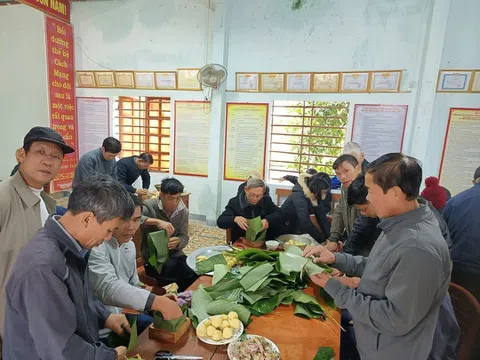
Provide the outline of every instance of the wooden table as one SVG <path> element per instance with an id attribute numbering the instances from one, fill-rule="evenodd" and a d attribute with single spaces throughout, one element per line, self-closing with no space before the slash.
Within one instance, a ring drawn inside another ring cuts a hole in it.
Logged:
<path id="1" fill-rule="evenodd" d="M 312 360 L 320 346 L 329 346 L 333 348 L 336 355 L 335 359 L 339 360 L 340 344 L 340 328 L 330 320 L 323 321 L 314 319 L 308 320 L 293 315 L 293 306 L 285 306 L 281 305 L 270 314 L 260 317 L 253 317 L 253 321 L 246 329 L 246 333 L 264 336 L 275 342 L 280 348 L 282 360 Z M 144 360 L 153 360 L 155 352 L 162 349 L 168 350 L 177 355 L 189 355 L 202 356 L 206 360 L 228 360 L 227 351 L 227 346 L 214 346 L 205 344 L 196 338 L 194 329 L 192 327 L 177 344 L 162 343 L 149 339 L 147 329 L 139 336 L 137 346 L 127 355 L 134 356 L 138 353 Z M 194 290 L 201 284 L 210 287 L 212 277 L 202 276 L 188 288 Z M 318 300 L 335 320 L 340 322 L 340 313 L 326 306 L 322 299 Z M 304 291 L 312 296 L 314 291 L 311 286 Z"/>

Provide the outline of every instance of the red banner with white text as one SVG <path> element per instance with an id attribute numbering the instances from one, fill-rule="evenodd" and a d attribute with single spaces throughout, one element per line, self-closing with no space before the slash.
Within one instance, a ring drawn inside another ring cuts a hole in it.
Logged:
<path id="1" fill-rule="evenodd" d="M 75 117 L 76 106 L 75 97 L 74 42 L 73 27 L 63 22 L 47 16 L 45 16 L 46 32 L 46 44 L 49 99 L 50 127 L 59 133 L 63 138 L 67 144 L 78 150 Z M 65 156 L 61 169 L 51 185 L 51 192 L 71 189 L 75 168 L 77 164 L 77 154 L 73 153 Z"/>
<path id="2" fill-rule="evenodd" d="M 70 0 L 16 0 L 19 2 L 28 5 L 37 9 L 45 13 L 67 22 L 70 23 Z"/>

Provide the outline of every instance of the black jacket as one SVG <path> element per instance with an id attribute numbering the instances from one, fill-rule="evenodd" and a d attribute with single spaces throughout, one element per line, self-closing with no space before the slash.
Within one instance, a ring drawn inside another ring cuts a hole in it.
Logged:
<path id="1" fill-rule="evenodd" d="M 147 169 L 143 170 L 138 169 L 135 161 L 137 157 L 135 156 L 123 158 L 117 162 L 117 167 L 116 165 L 117 173 L 117 178 L 120 183 L 131 193 L 135 193 L 136 189 L 132 185 L 137 179 L 140 175 L 142 178 L 142 185 L 143 189 L 148 189 L 150 186 L 150 175 Z"/>
<path id="2" fill-rule="evenodd" d="M 263 219 L 267 220 L 269 224 L 269 228 L 267 232 L 267 240 L 275 238 L 278 234 L 278 229 L 284 221 L 284 217 L 280 208 L 273 203 L 272 199 L 268 196 L 264 196 L 257 205 L 251 205 L 246 198 L 245 193 L 242 193 L 231 199 L 230 199 L 224 211 L 217 220 L 217 224 L 219 228 L 232 230 L 232 242 L 234 242 L 240 238 L 245 236 L 245 231 L 240 228 L 234 221 L 236 216 L 241 216 L 247 219 L 252 219 L 259 216 Z"/>
<path id="3" fill-rule="evenodd" d="M 371 218 L 361 215 L 356 218 L 351 232 L 343 247 L 343 252 L 353 255 L 361 255 L 367 258 L 373 246 L 381 231 L 377 226 L 380 222 L 380 218 Z M 440 229 L 445 240 L 450 249 L 452 243 L 448 229 L 448 228 L 441 214 L 434 208 L 432 204 L 423 198 L 420 197 L 416 200 L 421 204 L 427 204 L 435 216 L 439 224 Z"/>
<path id="4" fill-rule="evenodd" d="M 301 174 L 298 180 L 298 183 L 292 188 L 292 194 L 286 199 L 281 208 L 287 217 L 284 233 L 303 234 L 308 234 L 314 238 L 317 242 L 324 242 L 330 235 L 330 226 L 326 215 L 328 211 L 324 207 L 322 202 L 317 203 L 314 196 L 308 189 L 304 180 L 306 176 Z M 311 213 L 315 215 L 316 219 L 320 226 L 321 231 L 315 227 L 310 218 Z"/>
<path id="5" fill-rule="evenodd" d="M 320 201 L 326 214 L 330 213 L 331 209 L 332 199 L 332 195 L 330 190 L 325 198 L 326 199 L 320 200 Z M 292 175 L 286 175 L 282 178 L 290 182 L 294 185 L 298 185 L 298 176 Z"/>

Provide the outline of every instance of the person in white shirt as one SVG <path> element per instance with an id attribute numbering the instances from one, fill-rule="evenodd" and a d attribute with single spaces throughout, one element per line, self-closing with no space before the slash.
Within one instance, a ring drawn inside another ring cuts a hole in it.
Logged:
<path id="1" fill-rule="evenodd" d="M 131 194 L 135 204 L 135 210 L 133 216 L 121 224 L 118 228 L 114 230 L 112 239 L 103 243 L 99 246 L 92 249 L 88 263 L 90 280 L 96 297 L 114 313 L 122 313 L 124 307 L 125 308 L 147 313 L 153 310 L 160 311 L 167 321 L 182 316 L 181 310 L 175 301 L 166 296 L 159 296 L 142 287 L 136 269 L 136 249 L 132 239 L 135 233 L 139 229 L 142 210 L 142 203 L 138 196 Z M 137 318 L 137 326 L 140 333 L 154 320 L 146 314 L 139 314 Z M 101 331 L 102 336 L 105 331 Z"/>

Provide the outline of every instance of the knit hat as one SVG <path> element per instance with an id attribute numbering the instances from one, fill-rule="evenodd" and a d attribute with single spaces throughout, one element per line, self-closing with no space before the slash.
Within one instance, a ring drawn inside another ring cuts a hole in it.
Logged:
<path id="1" fill-rule="evenodd" d="M 445 190 L 443 187 L 439 186 L 439 182 L 438 178 L 434 177 L 428 177 L 425 181 L 426 188 L 421 192 L 421 196 L 432 203 L 432 204 L 437 210 L 441 210 L 445 207 L 447 195 Z"/>

